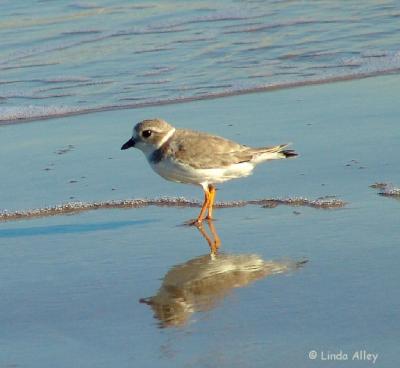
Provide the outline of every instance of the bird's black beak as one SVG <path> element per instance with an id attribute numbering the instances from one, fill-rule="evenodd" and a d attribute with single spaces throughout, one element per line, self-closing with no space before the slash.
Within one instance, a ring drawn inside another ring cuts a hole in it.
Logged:
<path id="1" fill-rule="evenodd" d="M 135 141 L 132 137 L 131 139 L 127 141 L 127 142 L 122 145 L 121 150 L 125 150 L 135 146 Z"/>

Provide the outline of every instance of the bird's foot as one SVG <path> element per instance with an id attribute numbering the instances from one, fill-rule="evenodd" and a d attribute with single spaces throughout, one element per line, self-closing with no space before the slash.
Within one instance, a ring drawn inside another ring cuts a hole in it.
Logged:
<path id="1" fill-rule="evenodd" d="M 209 223 L 215 221 L 215 218 L 207 215 L 207 216 L 202 219 L 198 218 L 185 221 L 183 225 L 190 226 L 194 226 L 198 227 L 203 226 L 203 221 L 206 220 L 208 224 Z"/>
<path id="2" fill-rule="evenodd" d="M 185 221 L 183 225 L 190 226 L 194 226 L 198 227 L 202 226 L 202 220 L 196 219 L 190 219 L 192 220 Z"/>

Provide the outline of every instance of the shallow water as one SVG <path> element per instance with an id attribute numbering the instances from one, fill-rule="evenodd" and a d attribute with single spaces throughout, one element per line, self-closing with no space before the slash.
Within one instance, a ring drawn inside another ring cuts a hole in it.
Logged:
<path id="1" fill-rule="evenodd" d="M 247 367 L 367 366 L 370 361 L 322 362 L 320 353 L 353 353 L 362 349 L 378 355 L 375 367 L 395 367 L 398 361 L 400 299 L 398 294 L 399 266 L 398 199 L 380 196 L 370 185 L 380 181 L 400 187 L 398 164 L 400 78 L 399 31 L 400 3 L 396 1 L 213 1 L 98 1 L 92 2 L 30 0 L 22 2 L 7 0 L 0 2 L 0 123 L 21 121 L 67 115 L 63 118 L 20 125 L 0 125 L 0 212 L 26 210 L 79 201 L 89 202 L 182 196 L 193 203 L 203 196 L 198 188 L 166 182 L 152 172 L 139 151 L 120 152 L 120 146 L 129 136 L 134 122 L 159 115 L 177 126 L 208 131 L 254 146 L 291 142 L 301 156 L 295 160 L 273 162 L 259 167 L 251 177 L 222 185 L 216 200 L 229 201 L 303 197 L 314 199 L 331 195 L 348 203 L 344 208 L 326 210 L 301 206 L 268 208 L 249 206 L 216 209 L 215 229 L 205 227 L 211 243 L 194 227 L 180 226 L 198 213 L 198 207 L 150 207 L 127 209 L 107 209 L 26 220 L 0 222 L 0 367 Z M 221 239 L 220 254 L 212 259 L 209 247 L 216 235 Z M 392 75 L 348 82 L 311 86 L 318 83 L 388 74 Z M 74 113 L 142 106 L 152 107 L 69 116 Z M 207 98 L 276 89 L 270 93 L 247 94 L 212 101 Z M 308 353 L 315 350 L 319 356 L 311 362 Z M 278 90 L 303 84 L 304 88 Z"/>
<path id="2" fill-rule="evenodd" d="M 397 363 L 400 300 L 397 291 L 400 274 L 399 266 L 398 200 L 380 196 L 369 186 L 377 181 L 400 185 L 397 150 L 400 134 L 398 125 L 400 84 L 398 75 L 240 96 L 145 109 L 105 112 L 26 124 L 2 126 L 0 130 L 0 209 L 17 210 L 50 206 L 72 200 L 93 201 L 172 196 L 200 199 L 202 195 L 199 188 L 167 182 L 155 175 L 138 151 L 120 151 L 121 144 L 129 137 L 133 122 L 149 116 L 160 115 L 178 126 L 206 130 L 255 146 L 290 141 L 301 156 L 297 159 L 269 163 L 258 167 L 253 176 L 221 185 L 216 198 L 221 201 L 302 196 L 310 198 L 333 195 L 348 202 L 346 207 L 333 210 L 283 206 L 264 208 L 257 206 L 216 209 L 215 229 L 221 240 L 221 267 L 215 267 L 208 255 L 210 246 L 195 227 L 180 226 L 185 220 L 195 217 L 199 208 L 146 207 L 142 208 L 100 210 L 75 214 L 0 223 L 0 286 L 0 365 L 39 367 L 111 367 L 178 367 L 282 367 L 339 366 L 318 360 L 311 362 L 308 357 L 310 351 L 352 354 L 360 349 L 379 354 L 375 367 L 395 367 Z M 262 265 L 269 265 L 271 273 L 256 273 Z M 368 362 L 338 362 L 356 366 L 367 366 Z M 300 269 L 292 266 L 307 260 Z M 216 282 L 211 279 L 215 274 L 222 275 Z"/>
<path id="3" fill-rule="evenodd" d="M 141 1 L 102 0 L 91 2 L 30 0 L 22 2 L 7 0 L 1 2 L 0 25 L 0 121 L 4 122 L 122 107 L 150 105 L 199 99 L 265 89 L 383 74 L 400 70 L 398 35 L 400 30 L 400 4 L 397 0 L 378 1 L 373 0 L 337 2 L 327 1 L 254 1 L 240 2 L 232 0 L 216 1 Z"/>

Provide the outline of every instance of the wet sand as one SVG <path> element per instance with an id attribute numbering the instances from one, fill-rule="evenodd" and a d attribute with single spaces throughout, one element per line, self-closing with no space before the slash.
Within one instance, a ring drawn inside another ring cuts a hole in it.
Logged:
<path id="1" fill-rule="evenodd" d="M 147 206 L 139 208 L 113 208 L 12 221 L 0 222 L 0 275 L 2 294 L 0 305 L 0 365 L 39 367 L 53 366 L 118 367 L 234 366 L 273 367 L 327 365 L 324 361 L 309 362 L 308 351 L 352 353 L 362 349 L 379 354 L 375 367 L 393 367 L 397 361 L 400 299 L 396 291 L 399 277 L 398 200 L 380 195 L 373 183 L 392 183 L 394 188 L 400 185 L 398 162 L 400 76 L 390 75 L 361 80 L 142 109 L 113 111 L 0 127 L 0 211 L 12 212 L 51 207 L 70 202 L 92 203 L 141 199 L 182 198 L 195 206 Z M 257 168 L 253 176 L 221 185 L 216 198 L 222 203 L 269 199 L 334 197 L 347 203 L 344 207 L 324 210 L 303 206 L 228 206 L 216 209 L 215 230 L 221 240 L 220 256 L 213 264 L 209 254 L 209 243 L 196 228 L 179 225 L 198 214 L 196 206 L 202 195 L 200 188 L 166 182 L 154 174 L 139 151 L 120 152 L 120 146 L 129 137 L 133 124 L 141 119 L 160 116 L 178 126 L 212 132 L 253 146 L 291 142 L 301 156 L 297 159 L 268 163 Z"/>

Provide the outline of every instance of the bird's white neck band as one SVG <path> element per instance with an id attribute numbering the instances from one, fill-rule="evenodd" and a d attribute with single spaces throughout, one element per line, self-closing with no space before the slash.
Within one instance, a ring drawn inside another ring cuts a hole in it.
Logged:
<path id="1" fill-rule="evenodd" d="M 166 142 L 170 139 L 175 132 L 176 129 L 174 128 L 172 129 L 163 137 L 159 143 L 157 148 L 159 148 Z"/>

